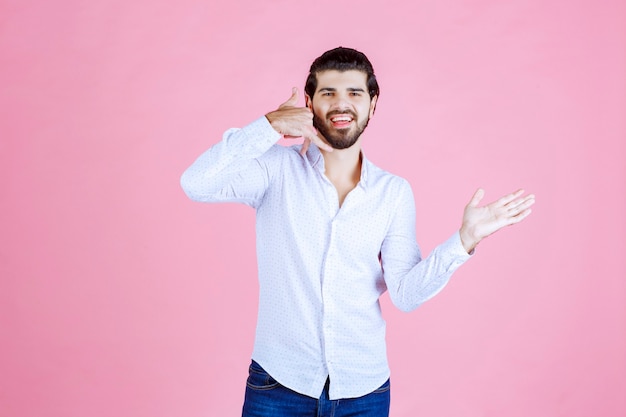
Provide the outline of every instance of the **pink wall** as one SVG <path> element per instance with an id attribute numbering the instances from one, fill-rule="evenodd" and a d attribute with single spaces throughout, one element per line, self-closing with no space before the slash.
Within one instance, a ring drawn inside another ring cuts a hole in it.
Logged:
<path id="1" fill-rule="evenodd" d="M 239 415 L 255 323 L 257 287 L 255 275 L 253 211 L 246 207 L 201 205 L 187 201 L 177 183 L 182 170 L 229 127 L 243 125 L 286 100 L 292 86 L 302 87 L 310 60 L 332 46 L 353 46 L 367 53 L 377 69 L 382 91 L 378 110 L 365 135 L 366 153 L 372 161 L 408 179 L 413 184 L 418 206 L 418 237 L 426 253 L 458 227 L 463 206 L 478 185 L 487 188 L 488 199 L 520 186 L 537 194 L 536 210 L 526 223 L 500 233 L 480 245 L 477 256 L 459 271 L 445 292 L 412 314 L 399 313 L 384 299 L 393 385 L 392 416 L 587 416 L 620 417 L 626 415 L 626 222 L 626 3 L 612 0 L 384 1 L 377 5 L 357 0 L 304 2 L 214 1 L 61 1 L 4 0 L 0 8 L 0 416 L 21 417 L 202 416 Z"/>

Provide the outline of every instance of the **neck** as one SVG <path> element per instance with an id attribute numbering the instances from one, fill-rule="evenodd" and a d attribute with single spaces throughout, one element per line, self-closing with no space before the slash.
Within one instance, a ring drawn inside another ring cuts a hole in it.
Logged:
<path id="1" fill-rule="evenodd" d="M 325 168 L 325 176 L 334 183 L 352 184 L 353 188 L 359 182 L 361 170 L 361 150 L 359 140 L 354 145 L 346 149 L 335 149 L 331 152 L 321 151 L 324 158 Z"/>

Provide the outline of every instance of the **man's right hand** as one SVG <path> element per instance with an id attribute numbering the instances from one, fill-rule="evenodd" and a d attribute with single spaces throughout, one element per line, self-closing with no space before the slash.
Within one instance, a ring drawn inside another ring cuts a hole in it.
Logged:
<path id="1" fill-rule="evenodd" d="M 321 139 L 318 135 L 316 130 L 313 126 L 313 114 L 309 108 L 305 107 L 296 107 L 298 99 L 298 90 L 294 87 L 290 98 L 278 107 L 278 109 L 267 114 L 265 116 L 275 130 L 287 138 L 296 138 L 300 137 L 304 138 L 301 154 L 305 154 L 308 147 L 311 142 L 315 143 L 319 148 L 332 153 L 333 148 Z"/>

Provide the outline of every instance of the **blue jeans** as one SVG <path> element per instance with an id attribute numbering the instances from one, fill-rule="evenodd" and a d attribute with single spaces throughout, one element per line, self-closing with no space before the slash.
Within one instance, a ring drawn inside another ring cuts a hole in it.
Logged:
<path id="1" fill-rule="evenodd" d="M 319 400 L 298 393 L 283 386 L 275 380 L 256 362 L 252 361 L 249 370 L 245 395 L 242 417 L 388 417 L 390 401 L 390 384 L 389 380 L 376 390 L 362 397 L 336 400 L 329 400 L 328 393 L 329 383 L 328 379 Z"/>

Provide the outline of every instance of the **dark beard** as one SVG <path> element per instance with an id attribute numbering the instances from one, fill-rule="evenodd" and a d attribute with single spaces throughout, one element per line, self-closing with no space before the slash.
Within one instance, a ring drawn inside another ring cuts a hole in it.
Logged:
<path id="1" fill-rule="evenodd" d="M 369 116 L 362 125 L 357 124 L 356 129 L 353 134 L 350 134 L 350 129 L 336 129 L 331 133 L 330 129 L 323 119 L 318 116 L 319 115 L 314 114 L 313 125 L 317 130 L 319 134 L 323 136 L 331 147 L 335 149 L 347 149 L 354 145 L 367 126 L 369 121 Z M 342 113 L 346 113 L 345 111 L 343 112 L 330 112 L 327 116 L 329 120 L 334 114 Z M 347 112 L 353 116 L 354 120 L 356 120 L 356 115 L 350 112 Z"/>

